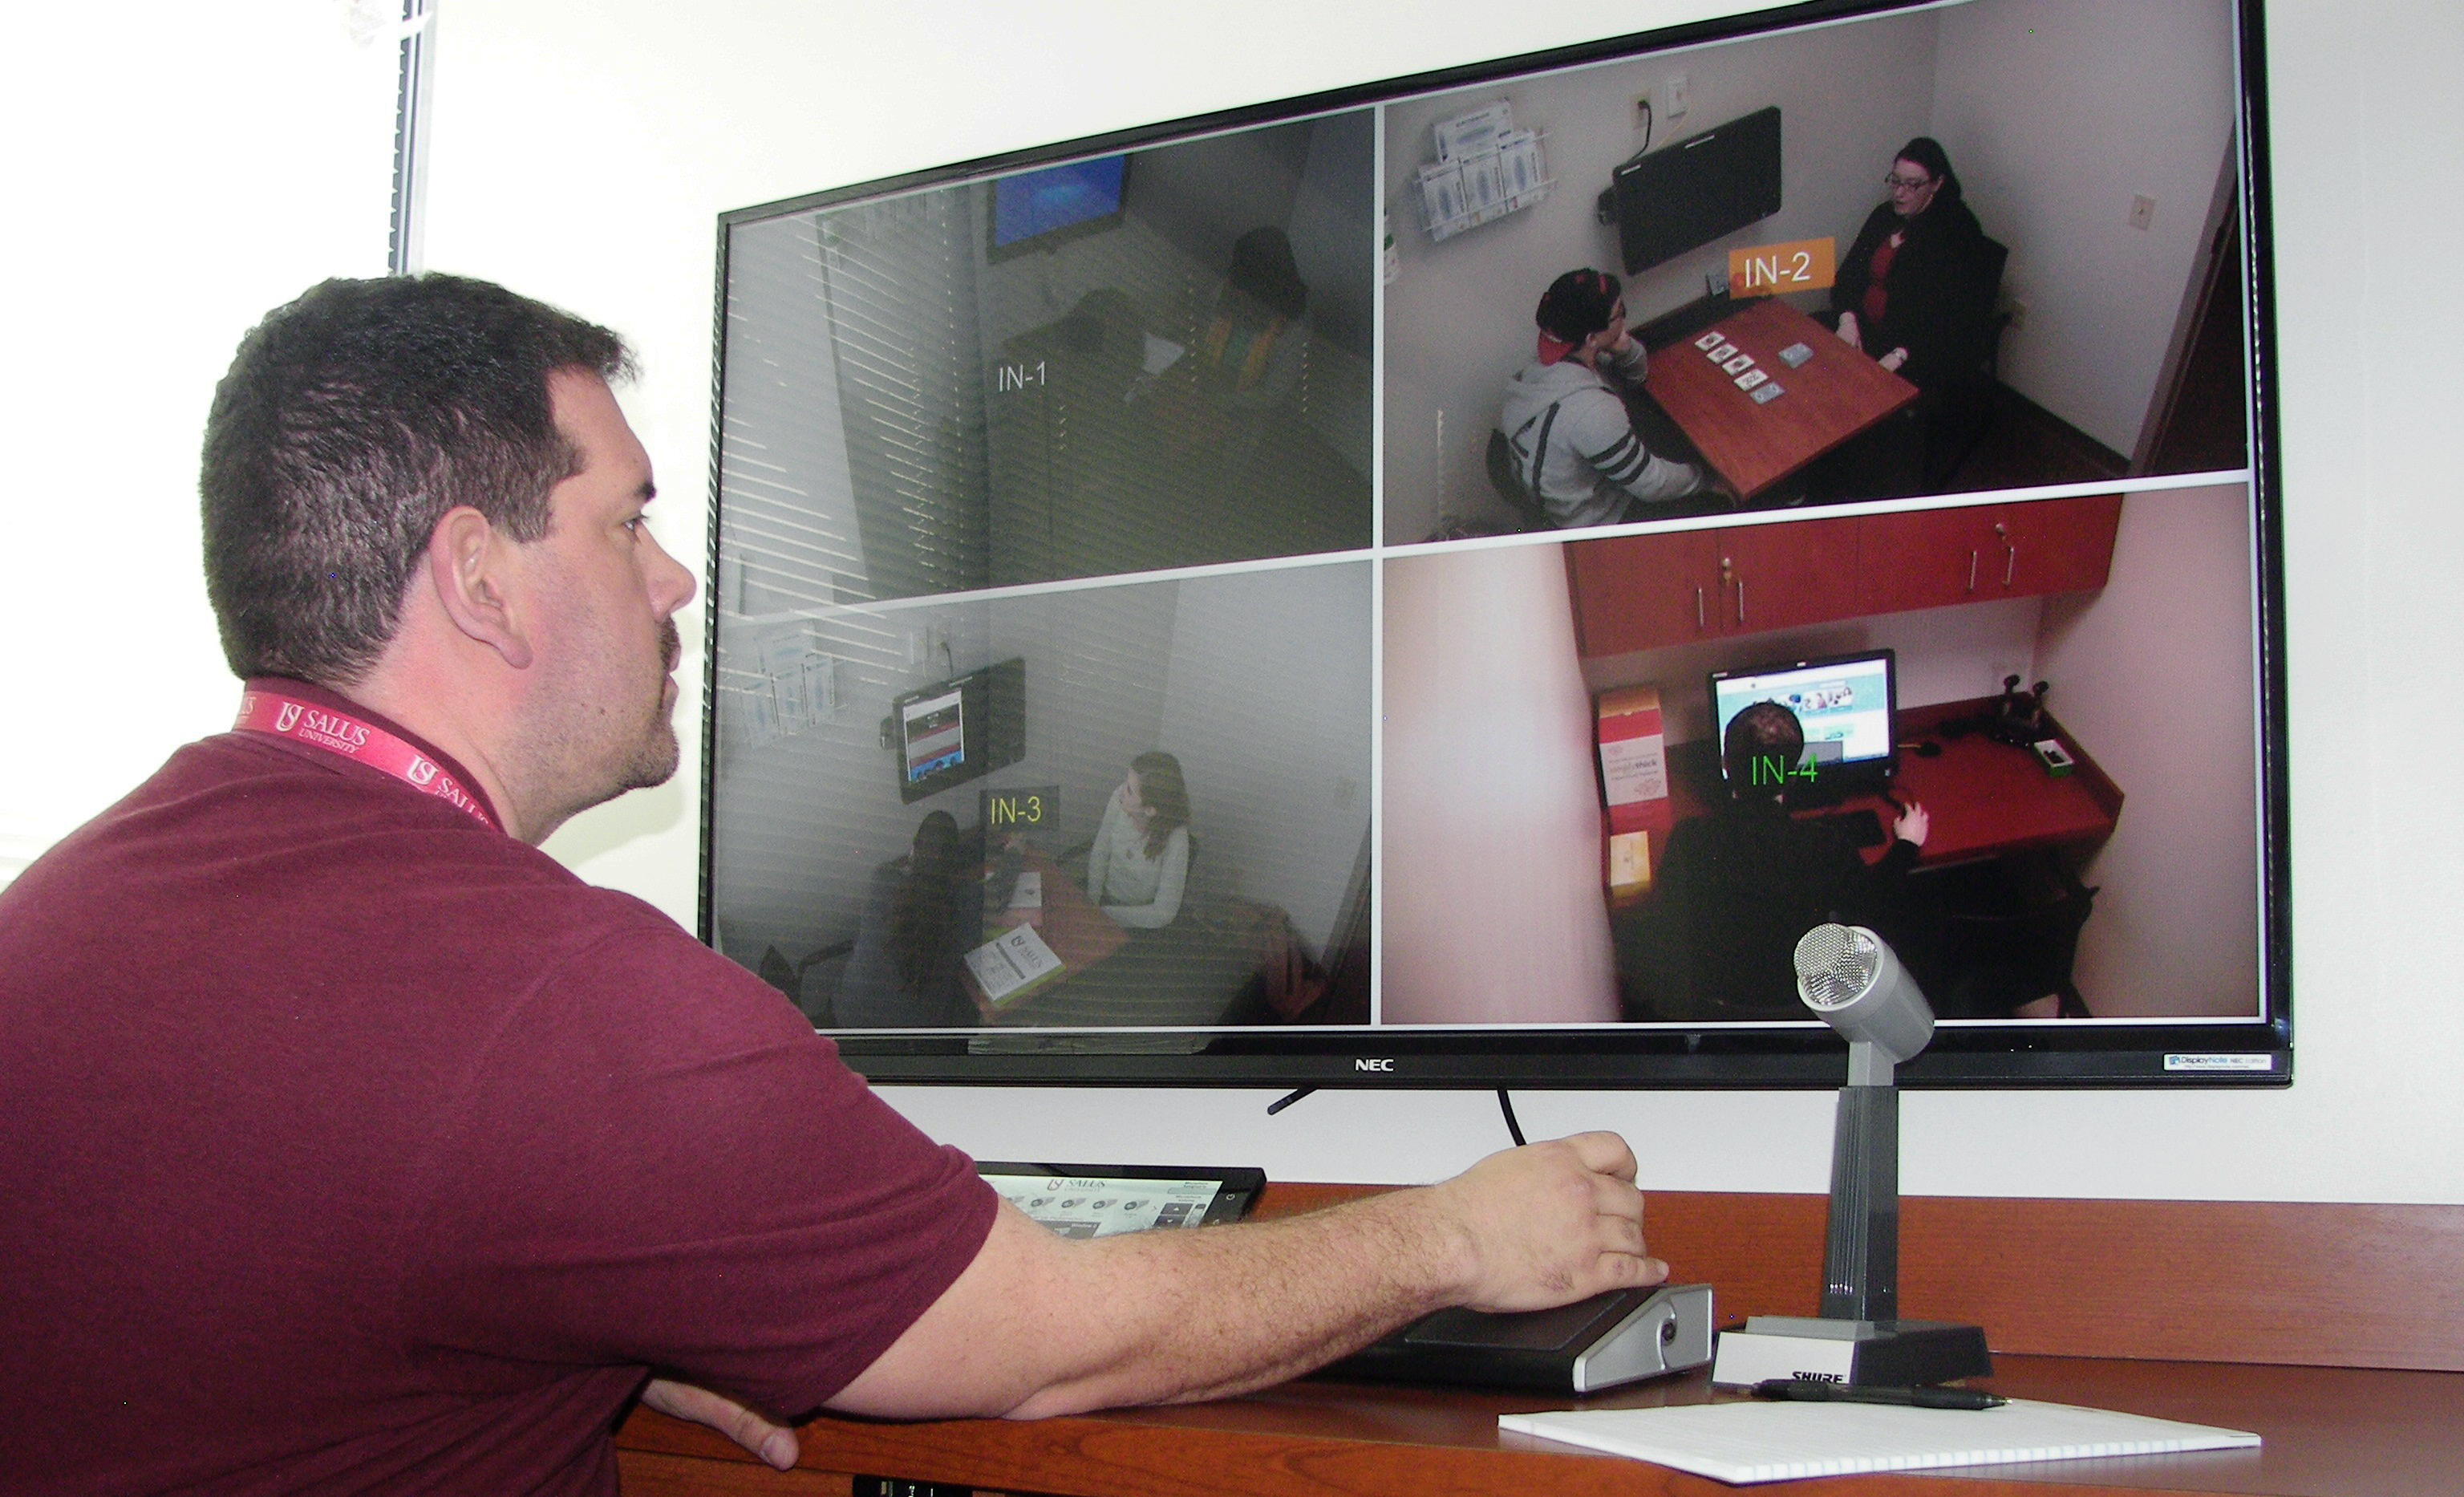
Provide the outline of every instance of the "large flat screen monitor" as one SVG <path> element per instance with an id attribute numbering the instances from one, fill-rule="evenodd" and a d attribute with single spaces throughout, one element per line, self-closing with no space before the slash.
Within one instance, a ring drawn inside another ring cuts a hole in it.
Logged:
<path id="1" fill-rule="evenodd" d="M 2283 1085 L 2291 1074 L 2280 564 L 2260 6 L 2229 0 L 1803 5 L 1059 143 L 722 214 L 701 928 L 879 1079 L 1375 1086 L 1835 1086 L 1844 1051 L 1791 991 L 1793 929 L 1852 911 L 1898 946 L 1944 1018 L 1909 1085 Z M 1717 753 L 1734 700 L 1789 700 L 1827 803 L 1738 795 Z M 1683 231 L 1644 258 L 1599 197 L 1614 180 Z"/>

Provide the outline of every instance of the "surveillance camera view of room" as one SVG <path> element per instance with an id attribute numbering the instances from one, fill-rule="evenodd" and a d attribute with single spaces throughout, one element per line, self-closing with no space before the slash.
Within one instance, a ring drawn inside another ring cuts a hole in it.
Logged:
<path id="1" fill-rule="evenodd" d="M 1374 122 L 1364 110 L 796 212 L 749 211 L 728 227 L 721 485 L 729 545 L 762 558 L 744 577 L 799 605 L 861 602 L 1362 547 L 1371 534 Z"/>
<path id="2" fill-rule="evenodd" d="M 1385 540 L 1397 544 L 1514 532 L 1640 522 L 1716 511 L 2106 483 L 2124 476 L 2237 471 L 2246 465 L 2234 20 L 2228 0 L 1974 0 L 1514 78 L 1387 106 L 1383 191 L 1393 248 L 1385 272 Z"/>
<path id="3" fill-rule="evenodd" d="M 1001 597 L 737 614 L 722 629 L 710 858 L 713 938 L 720 950 L 786 992 L 819 1027 L 843 1031 L 1196 1026 L 1366 1022 L 1373 624 L 1370 563 L 1358 560 L 1287 563 L 1156 581 L 1042 588 Z"/>
<path id="4" fill-rule="evenodd" d="M 1561 542 L 1516 541 L 1419 552 L 1386 563 L 1381 1020 L 1395 1024 L 1809 1023 L 1795 991 L 1793 943 L 1822 920 L 1865 924 L 1884 935 L 1947 1022 L 2249 1021 L 2262 1010 L 2255 595 L 2250 490 L 2237 484 L 1760 522 Z"/>

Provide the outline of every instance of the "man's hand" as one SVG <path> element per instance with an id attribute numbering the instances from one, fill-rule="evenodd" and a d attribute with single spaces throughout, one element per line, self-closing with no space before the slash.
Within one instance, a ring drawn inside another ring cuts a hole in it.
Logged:
<path id="1" fill-rule="evenodd" d="M 1491 1155 L 1460 1176 L 1428 1189 L 1428 1200 L 1463 1242 L 1468 1268 L 1459 1302 L 1485 1311 L 1548 1308 L 1612 1289 L 1660 1283 L 1667 1277 L 1667 1265 L 1647 1255 L 1642 1229 L 1643 1201 L 1633 1182 L 1638 1163 L 1623 1140 L 1614 1133 L 1596 1132 Z"/>
<path id="2" fill-rule="evenodd" d="M 1861 349 L 1860 333 L 1857 316 L 1852 312 L 1841 312 L 1836 329 L 1837 336 L 1851 348 Z"/>
<path id="3" fill-rule="evenodd" d="M 778 1470 L 793 1468 L 800 1451 L 794 1430 L 776 1424 L 736 1401 L 696 1386 L 655 1377 L 643 1388 L 640 1402 L 661 1413 L 713 1428 Z"/>
<path id="4" fill-rule="evenodd" d="M 1894 825 L 1894 833 L 1896 838 L 1921 848 L 1929 834 L 1929 816 L 1921 804 L 1912 801 L 1903 805 Z"/>
<path id="5" fill-rule="evenodd" d="M 1877 362 L 1883 370 L 1895 373 L 1903 366 L 1908 358 L 1908 350 L 1903 346 L 1894 348 L 1881 357 Z"/>

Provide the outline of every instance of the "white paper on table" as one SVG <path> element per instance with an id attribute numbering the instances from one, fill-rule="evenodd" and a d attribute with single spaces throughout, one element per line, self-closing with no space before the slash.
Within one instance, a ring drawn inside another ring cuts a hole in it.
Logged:
<path id="1" fill-rule="evenodd" d="M 965 955 L 964 961 L 990 1002 L 998 1004 L 1043 978 L 1061 969 L 1063 964 L 1032 926 L 1021 925 Z"/>
<path id="2" fill-rule="evenodd" d="M 1676 1407 L 1500 1416 L 1501 1429 L 1638 1459 L 1734 1484 L 1874 1472 L 2257 1447 L 2261 1437 L 2252 1433 L 2066 1405 L 2014 1399 L 2001 1407 L 1980 1411 L 1936 1410 L 1873 1404 L 1736 1401 Z"/>

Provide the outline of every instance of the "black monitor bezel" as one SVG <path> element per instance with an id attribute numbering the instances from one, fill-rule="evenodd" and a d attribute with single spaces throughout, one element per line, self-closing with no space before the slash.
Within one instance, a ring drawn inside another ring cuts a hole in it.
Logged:
<path id="1" fill-rule="evenodd" d="M 2231 0 L 2236 24 L 2238 177 L 2249 470 L 2254 499 L 2255 599 L 2263 1015 L 2222 1024 L 2087 1023 L 1994 1029 L 1944 1026 L 1926 1052 L 1898 1069 L 1902 1086 L 1954 1089 L 2275 1088 L 2293 1081 L 2290 788 L 2281 463 L 2263 0 Z M 1838 1086 L 1845 1073 L 1845 1047 L 1826 1026 L 1783 1029 L 1503 1028 L 1210 1031 L 1195 1036 L 1102 1033 L 891 1035 L 833 1031 L 843 1058 L 874 1082 L 996 1085 L 1744 1090 Z M 1336 113 L 1414 96 L 1817 24 L 1929 9 L 1934 0 L 1808 0 L 1795 4 L 1384 79 L 997 154 L 721 212 L 716 224 L 705 583 L 718 576 L 729 234 L 736 225 L 1232 130 Z M 717 609 L 706 609 L 696 934 L 714 945 L 714 801 L 717 764 Z M 2220 1056 L 2264 1059 L 2265 1069 L 2177 1068 L 2172 1062 Z"/>

